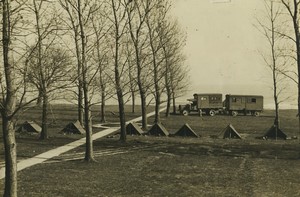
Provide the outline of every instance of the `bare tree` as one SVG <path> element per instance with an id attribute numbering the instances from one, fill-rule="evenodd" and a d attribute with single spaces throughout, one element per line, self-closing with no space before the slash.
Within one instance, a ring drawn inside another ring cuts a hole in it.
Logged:
<path id="1" fill-rule="evenodd" d="M 15 54 L 12 48 L 17 41 L 16 37 L 18 32 L 19 24 L 22 23 L 22 11 L 25 1 L 12 2 L 9 0 L 4 0 L 1 2 L 2 8 L 2 50 L 3 66 L 1 70 L 0 77 L 1 90 L 0 109 L 2 124 L 4 146 L 5 162 L 5 187 L 3 196 L 17 197 L 17 191 L 17 146 L 15 138 L 14 119 L 17 112 L 24 106 L 32 102 L 37 99 L 32 99 L 26 103 L 22 103 L 25 99 L 25 93 L 27 92 L 27 88 L 24 77 L 21 74 L 21 79 L 19 79 L 19 84 L 23 84 L 22 89 L 20 89 L 16 75 L 16 63 L 14 56 Z M 17 95 L 20 95 L 18 105 L 16 105 L 16 99 Z"/>
<path id="2" fill-rule="evenodd" d="M 185 33 L 181 30 L 179 25 L 177 21 L 173 19 L 169 19 L 168 21 L 164 23 L 164 31 L 160 35 L 160 40 L 163 44 L 162 43 L 162 48 L 164 60 L 164 64 L 165 72 L 164 76 L 165 80 L 165 86 L 167 98 L 167 103 L 166 116 L 169 116 L 171 108 L 171 103 L 173 103 L 173 113 L 176 114 L 176 98 L 182 96 L 187 91 L 189 86 L 188 75 L 188 69 L 185 63 L 185 57 L 183 51 L 186 41 L 186 37 Z"/>
<path id="3" fill-rule="evenodd" d="M 284 76 L 282 73 L 282 68 L 287 63 L 284 60 L 284 54 L 282 53 L 281 44 L 283 37 L 278 32 L 282 32 L 279 28 L 280 20 L 280 15 L 282 14 L 282 10 L 278 6 L 274 0 L 270 0 L 265 2 L 265 9 L 266 15 L 265 19 L 268 22 L 264 22 L 263 19 L 257 20 L 259 25 L 258 30 L 263 34 L 267 41 L 270 47 L 270 51 L 267 56 L 262 53 L 262 56 L 265 63 L 270 69 L 272 74 L 273 92 L 273 96 L 275 108 L 275 115 L 274 124 L 276 131 L 276 140 L 277 138 L 277 129 L 280 128 L 279 119 L 279 107 L 281 102 L 279 98 L 281 93 L 283 92 L 284 88 L 280 87 Z"/>
<path id="4" fill-rule="evenodd" d="M 169 1 L 165 0 L 166 1 L 157 1 L 156 4 L 155 9 L 153 9 L 151 14 L 148 15 L 146 21 L 148 33 L 149 40 L 150 52 L 152 59 L 151 61 L 153 73 L 154 90 L 155 104 L 155 122 L 158 123 L 160 122 L 160 114 L 161 96 L 166 86 L 163 84 L 167 81 L 163 81 L 167 74 L 167 66 L 163 48 L 171 44 L 170 40 L 165 38 L 171 33 L 168 31 L 172 29 L 168 28 L 170 24 L 170 20 L 171 20 L 168 16 L 170 9 L 171 5 Z M 179 33 L 173 31 L 174 34 Z"/>
<path id="5" fill-rule="evenodd" d="M 66 88 L 71 82 L 70 78 L 69 73 L 71 69 L 71 59 L 67 52 L 58 46 L 51 46 L 42 50 L 42 55 L 38 55 L 39 51 L 37 48 L 32 52 L 26 61 L 27 63 L 26 71 L 25 73 L 27 77 L 27 82 L 34 85 L 38 91 L 42 93 L 42 130 L 41 134 L 40 139 L 47 139 L 48 137 L 47 126 L 48 128 L 48 105 L 50 101 L 51 94 L 58 90 Z M 41 57 L 41 61 L 39 60 Z"/>
<path id="6" fill-rule="evenodd" d="M 5 187 L 3 196 L 10 196 L 14 197 L 17 196 L 17 148 L 14 125 L 15 117 L 18 111 L 23 107 L 36 100 L 37 99 L 32 99 L 26 103 L 24 102 L 27 89 L 25 78 L 25 75 L 21 75 L 17 77 L 18 69 L 17 67 L 23 56 L 21 50 L 18 54 L 13 50 L 19 47 L 18 45 L 22 45 L 21 36 L 17 37 L 23 26 L 23 7 L 26 1 L 16 1 L 12 2 L 9 0 L 5 0 L 1 2 L 2 8 L 2 49 L 3 67 L 1 67 L 0 78 L 1 89 L 0 110 L 2 121 L 2 125 L 5 160 Z M 16 103 L 17 98 L 18 96 L 18 103 Z M 20 56 L 17 59 L 16 56 Z"/>
<path id="7" fill-rule="evenodd" d="M 136 72 L 137 74 L 135 63 L 134 53 L 131 51 L 134 51 L 133 47 L 132 49 L 132 45 L 128 40 L 126 47 L 127 45 L 127 50 L 126 50 L 128 58 L 128 70 L 129 84 L 129 88 L 131 95 L 130 94 L 131 104 L 131 112 L 134 113 L 135 113 L 136 98 L 136 94 L 138 91 L 137 82 L 136 84 L 137 79 Z"/>
<path id="8" fill-rule="evenodd" d="M 107 99 L 111 98 L 113 93 L 112 82 L 108 76 L 112 74 L 108 68 L 109 62 L 109 48 L 106 42 L 107 34 L 111 27 L 106 23 L 108 23 L 106 14 L 103 14 L 107 11 L 102 8 L 100 13 L 98 12 L 94 13 L 91 19 L 95 38 L 95 46 L 92 47 L 93 53 L 93 59 L 96 65 L 96 69 L 99 73 L 95 84 L 98 88 L 100 92 L 101 102 L 100 100 L 101 105 L 101 109 L 100 114 L 101 118 L 101 122 L 106 122 L 105 108 Z"/>
<path id="9" fill-rule="evenodd" d="M 47 130 L 48 124 L 48 114 L 49 94 L 55 90 L 65 87 L 65 83 L 62 83 L 65 79 L 68 74 L 67 68 L 70 64 L 70 59 L 65 52 L 53 47 L 56 43 L 55 42 L 58 38 L 57 34 L 58 28 L 57 16 L 52 3 L 45 0 L 38 1 L 36 0 L 32 0 L 32 3 L 28 3 L 27 9 L 31 12 L 28 12 L 33 14 L 35 18 L 33 34 L 34 34 L 36 38 L 35 45 L 29 48 L 26 62 L 25 64 L 30 68 L 25 68 L 28 77 L 28 81 L 36 87 L 38 91 L 38 101 L 42 101 L 42 130 L 40 139 L 48 139 L 48 134 Z M 61 85 L 57 85 L 59 81 Z"/>
<path id="10" fill-rule="evenodd" d="M 129 3 L 128 0 L 109 0 L 110 15 L 109 19 L 112 25 L 110 36 L 111 34 L 110 40 L 112 52 L 113 59 L 114 75 L 115 87 L 118 101 L 119 109 L 119 115 L 121 131 L 120 140 L 124 142 L 126 140 L 125 115 L 124 104 L 125 106 L 124 99 L 124 78 L 126 72 L 126 68 L 128 57 L 125 57 L 124 55 L 126 51 L 126 43 L 125 45 L 126 40 L 125 38 L 127 22 L 126 11 Z M 123 45 L 120 44 L 123 43 Z"/>
<path id="11" fill-rule="evenodd" d="M 17 175 L 16 146 L 15 133 L 13 124 L 12 115 L 15 109 L 16 95 L 16 90 L 14 76 L 14 68 L 11 62 L 11 52 L 10 50 L 11 34 L 10 30 L 11 26 L 11 19 L 10 21 L 11 13 L 11 4 L 10 0 L 2 0 L 2 34 L 4 74 L 6 87 L 6 92 L 1 108 L 2 125 L 4 142 L 5 154 L 5 167 L 6 169 L 5 174 L 6 176 L 5 181 L 5 185 L 4 196 L 17 196 Z"/>
<path id="12" fill-rule="evenodd" d="M 86 132 L 86 142 L 85 161 L 94 161 L 93 147 L 92 132 L 92 122 L 91 109 L 90 91 L 89 87 L 95 77 L 96 72 L 89 78 L 89 74 L 92 68 L 89 64 L 87 51 L 88 49 L 88 41 L 89 33 L 92 28 L 90 24 L 92 15 L 99 10 L 99 5 L 97 1 L 79 0 L 60 0 L 60 4 L 67 13 L 71 22 L 71 26 L 74 32 L 74 37 L 76 50 L 76 54 L 78 66 L 78 78 L 82 83 L 83 102 L 84 110 L 84 125 Z"/>
<path id="13" fill-rule="evenodd" d="M 82 5 L 87 6 L 85 5 L 89 3 L 85 2 L 86 4 L 82 4 L 82 0 L 78 0 L 77 2 L 77 6 L 78 18 L 80 30 L 81 52 L 81 61 L 83 85 L 83 92 L 84 98 L 83 96 L 84 102 L 84 119 L 86 134 L 86 143 L 85 160 L 88 161 L 92 161 L 94 160 L 93 149 L 92 130 L 91 113 L 90 108 L 89 91 L 87 75 L 87 71 L 88 67 L 87 68 L 86 54 L 87 40 L 85 32 L 85 30 L 82 13 Z M 93 8 L 93 5 L 90 5 L 88 14 L 89 12 L 90 14 Z"/>
<path id="14" fill-rule="evenodd" d="M 280 32 L 279 33 L 286 38 L 290 39 L 294 44 L 295 46 L 296 51 L 294 52 L 296 53 L 294 57 L 293 55 L 293 59 L 296 61 L 297 69 L 297 76 L 298 96 L 298 112 L 297 117 L 298 115 L 299 129 L 299 136 L 300 134 L 300 40 L 299 19 L 299 7 L 300 1 L 298 0 L 280 0 L 282 4 L 285 8 L 287 12 L 291 19 L 292 24 L 294 33 L 294 36 L 291 36 L 287 34 Z"/>
<path id="15" fill-rule="evenodd" d="M 71 0 L 59 0 L 59 2 L 62 8 L 66 11 L 68 18 L 68 19 L 64 21 L 68 29 L 72 31 L 72 37 L 74 41 L 75 49 L 75 53 L 77 64 L 77 72 L 76 77 L 78 82 L 77 85 L 78 90 L 77 94 L 78 118 L 79 122 L 83 125 L 84 118 L 83 103 L 83 91 L 82 86 L 83 88 L 82 70 L 80 42 L 80 35 L 78 21 L 78 16 L 76 10 L 76 2 Z"/>
<path id="16" fill-rule="evenodd" d="M 145 31 L 145 21 L 147 16 L 154 5 L 152 1 L 148 0 L 144 1 L 133 0 L 126 10 L 128 18 L 128 27 L 131 40 L 133 45 L 135 58 L 134 57 L 135 63 L 135 69 L 132 68 L 131 70 L 136 70 L 136 81 L 139 91 L 139 95 L 141 100 L 142 122 L 142 127 L 145 131 L 147 128 L 147 104 L 146 99 L 147 95 L 147 91 L 149 87 L 148 72 L 149 69 L 146 68 L 145 61 L 146 57 L 145 53 L 145 46 L 147 37 Z M 132 90 L 132 94 L 135 92 Z M 131 97 L 134 99 L 134 96 Z"/>

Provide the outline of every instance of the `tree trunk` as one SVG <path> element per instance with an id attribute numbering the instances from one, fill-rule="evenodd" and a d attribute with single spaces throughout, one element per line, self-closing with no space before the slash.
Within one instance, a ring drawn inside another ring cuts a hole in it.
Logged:
<path id="1" fill-rule="evenodd" d="M 154 81 L 155 85 L 154 83 L 155 89 L 155 116 L 154 123 L 160 123 L 161 120 L 160 115 L 160 103 L 161 105 L 160 90 L 158 76 L 159 72 L 158 74 L 158 67 L 156 63 L 155 57 L 154 56 L 157 54 L 153 54 L 153 58 L 154 60 L 153 59 L 154 71 Z"/>
<path id="2" fill-rule="evenodd" d="M 161 121 L 160 114 L 160 110 L 159 112 L 160 108 L 160 101 L 161 103 L 160 98 L 160 93 L 155 93 L 158 94 L 154 97 L 156 97 L 155 101 L 156 99 L 155 110 L 155 118 L 154 122 L 156 123 L 160 123 Z"/>
<path id="3" fill-rule="evenodd" d="M 83 127 L 84 124 L 84 115 L 83 98 L 83 87 L 82 70 L 82 64 L 79 44 L 78 39 L 79 36 L 77 31 L 75 27 L 72 28 L 74 28 L 74 35 L 75 33 L 74 40 L 76 48 L 77 66 L 78 87 L 78 101 L 77 105 L 78 111 L 78 120 Z M 74 24 L 72 25 L 74 26 Z"/>
<path id="4" fill-rule="evenodd" d="M 279 105 L 277 93 L 277 89 L 276 72 L 276 66 L 274 66 L 275 64 L 273 66 L 273 77 L 274 93 L 273 91 L 274 95 L 275 110 L 275 114 L 274 125 L 276 130 L 275 133 L 276 140 L 277 140 L 278 132 L 279 126 L 280 128 L 279 121 Z"/>
<path id="5" fill-rule="evenodd" d="M 170 116 L 170 111 L 172 96 L 171 98 L 171 93 L 172 92 L 168 91 L 169 88 L 167 88 L 167 100 L 166 112 L 165 116 L 168 117 Z"/>
<path id="6" fill-rule="evenodd" d="M 158 76 L 159 72 L 158 74 L 158 65 L 156 64 L 155 55 L 157 54 L 153 54 L 153 58 L 154 72 L 154 81 L 155 85 L 154 83 L 155 89 L 155 118 L 154 122 L 156 123 L 160 123 L 161 119 L 160 121 L 160 107 L 161 101 L 160 94 L 161 96 L 160 91 Z M 154 50 L 153 48 L 152 50 Z"/>
<path id="7" fill-rule="evenodd" d="M 106 122 L 105 109 L 105 90 L 102 89 L 101 96 L 101 122 L 104 122 L 102 123 Z"/>
<path id="8" fill-rule="evenodd" d="M 297 35 L 296 37 L 297 53 L 297 61 L 298 77 L 298 85 L 297 83 L 298 87 L 298 123 L 299 137 L 298 137 L 300 140 L 300 34 L 298 25 L 296 26 L 297 30 L 295 30 Z M 297 19 L 298 21 L 298 18 Z"/>
<path id="9" fill-rule="evenodd" d="M 165 85 L 167 97 L 167 101 L 166 112 L 165 116 L 168 117 L 169 117 L 170 113 L 171 101 L 172 98 L 171 97 L 170 78 L 169 79 L 170 72 L 170 67 L 168 57 L 169 59 L 168 53 L 167 55 L 167 50 L 165 46 L 162 47 L 164 53 L 165 63 L 166 70 L 165 71 Z"/>
<path id="10" fill-rule="evenodd" d="M 81 47 L 81 55 L 82 59 L 81 63 L 82 79 L 82 85 L 84 105 L 84 122 L 86 134 L 86 142 L 85 161 L 91 162 L 89 161 L 94 161 L 93 149 L 92 128 L 91 116 L 89 98 L 89 92 L 87 80 L 87 73 L 86 52 L 86 38 L 84 30 L 84 27 L 82 19 L 81 6 L 81 0 L 77 0 L 78 9 L 77 10 L 80 29 Z"/>
<path id="11" fill-rule="evenodd" d="M 3 62 L 5 79 L 6 87 L 6 97 L 4 102 L 3 100 L 3 108 L 1 108 L 2 121 L 3 135 L 4 144 L 5 160 L 5 180 L 4 197 L 17 197 L 17 155 L 16 146 L 15 133 L 12 119 L 12 115 L 15 109 L 15 101 L 16 91 L 14 71 L 14 66 L 10 64 L 10 32 L 11 28 L 10 23 L 10 0 L 2 0 L 2 34 Z"/>
<path id="12" fill-rule="evenodd" d="M 15 133 L 13 123 L 10 119 L 3 114 L 2 115 L 2 124 L 4 141 L 5 155 L 5 184 L 4 197 L 16 197 L 17 195 L 17 161 L 16 148 Z"/>
<path id="13" fill-rule="evenodd" d="M 119 109 L 120 131 L 120 140 L 121 142 L 125 142 L 126 140 L 126 136 L 125 119 L 124 106 L 123 93 L 121 83 L 121 74 L 119 70 L 119 58 L 120 52 L 119 54 L 120 39 L 121 37 L 119 31 L 119 22 L 117 16 L 117 9 L 114 0 L 112 0 L 112 6 L 114 18 L 115 34 L 115 38 L 114 36 L 115 42 L 114 66 L 115 76 L 115 83 L 116 91 L 118 99 Z"/>
<path id="14" fill-rule="evenodd" d="M 146 131 L 147 129 L 147 110 L 146 97 L 145 93 L 142 91 L 140 91 L 141 103 L 142 123 L 142 129 Z"/>
<path id="15" fill-rule="evenodd" d="M 134 35 L 131 24 L 131 20 L 129 20 L 129 23 L 131 39 L 132 39 L 135 51 L 135 55 L 137 70 L 137 82 L 141 100 L 142 121 L 142 128 L 143 130 L 147 130 L 147 116 L 146 91 L 145 93 L 142 77 L 142 63 L 140 57 L 139 37 L 139 33 L 137 31 L 136 33 L 136 38 Z M 130 19 L 131 17 L 129 16 L 128 18 Z"/>
<path id="16" fill-rule="evenodd" d="M 142 121 L 142 128 L 143 130 L 147 130 L 147 109 L 146 96 L 146 92 L 144 90 L 144 86 L 143 88 L 141 73 L 142 73 L 142 69 L 140 63 L 138 63 L 139 60 L 137 60 L 137 80 L 139 90 L 141 101 L 141 105 Z M 138 56 L 139 55 L 135 56 L 138 57 Z"/>
<path id="17" fill-rule="evenodd" d="M 84 119 L 86 135 L 86 146 L 85 157 L 85 161 L 89 161 L 88 162 L 96 160 L 94 159 L 93 148 L 92 129 L 92 124 L 90 108 L 89 104 L 88 93 L 89 95 L 88 90 L 86 85 L 84 85 Z"/>
<path id="18" fill-rule="evenodd" d="M 176 93 L 172 92 L 172 96 L 173 106 L 173 114 L 176 114 L 176 101 L 175 94 Z"/>
<path id="19" fill-rule="evenodd" d="M 161 105 L 160 91 L 158 78 L 157 74 L 158 76 L 158 70 L 156 65 L 155 64 L 154 72 L 155 90 L 155 116 L 154 123 L 160 123 L 161 120 L 160 115 L 160 103 Z"/>
<path id="20" fill-rule="evenodd" d="M 36 105 L 40 107 L 42 106 L 42 100 L 43 98 L 42 93 L 43 92 L 39 91 L 37 100 Z"/>
<path id="21" fill-rule="evenodd" d="M 275 132 L 276 137 L 275 135 L 276 140 L 277 140 L 279 125 L 279 104 L 277 92 L 277 67 L 276 48 L 275 29 L 275 19 L 273 7 L 273 3 L 275 2 L 271 1 L 270 8 L 271 29 L 271 37 L 270 42 L 271 46 L 272 58 L 272 69 L 273 87 L 273 95 L 275 106 L 275 118 L 274 120 Z"/>
<path id="22" fill-rule="evenodd" d="M 136 59 L 137 71 L 137 80 L 140 96 L 141 100 L 141 104 L 142 122 L 142 128 L 143 130 L 147 130 L 147 116 L 146 92 L 144 90 L 142 79 L 142 68 L 140 60 L 138 45 L 138 42 L 137 42 L 134 44 L 135 48 Z"/>
<path id="23" fill-rule="evenodd" d="M 78 75 L 80 75 L 78 80 L 79 85 L 78 86 L 78 107 L 77 105 L 78 109 L 78 120 L 83 127 L 84 123 L 84 114 L 83 99 L 82 81 L 82 79 L 80 79 L 82 74 L 81 71 L 78 71 Z"/>
<path id="24" fill-rule="evenodd" d="M 299 77 L 298 82 L 298 123 L 299 135 L 298 137 L 300 141 L 300 83 L 299 85 L 300 79 L 300 75 L 298 74 Z M 298 57 L 299 58 L 298 60 L 299 62 L 298 65 L 299 63 L 298 68 L 298 73 L 300 73 L 300 57 Z M 299 52 L 300 54 L 300 51 Z"/>
<path id="25" fill-rule="evenodd" d="M 132 104 L 132 108 L 131 112 L 134 113 L 135 113 L 135 94 L 134 90 L 131 90 Z"/>
<path id="26" fill-rule="evenodd" d="M 117 39 L 116 38 L 115 61 L 115 74 L 116 90 L 118 99 L 119 109 L 120 130 L 120 141 L 122 142 L 126 142 L 126 126 L 124 104 L 123 96 L 123 92 L 121 86 L 120 76 L 119 69 L 119 47 L 118 49 L 119 44 Z"/>
<path id="27" fill-rule="evenodd" d="M 152 27 L 149 22 L 148 16 L 147 14 L 147 18 L 146 22 L 148 29 L 148 34 L 149 40 L 152 56 L 153 74 L 154 85 L 155 101 L 155 114 L 154 123 L 160 123 L 160 111 L 159 113 L 160 105 L 160 98 L 159 75 L 159 66 L 157 62 L 157 58 L 158 54 L 157 52 L 158 50 L 159 49 L 154 46 L 155 39 L 154 39 Z M 158 28 L 157 26 L 156 28 Z M 154 31 L 156 31 L 155 29 Z"/>
<path id="28" fill-rule="evenodd" d="M 77 104 L 78 112 L 78 120 L 83 127 L 84 124 L 84 116 L 83 97 L 83 88 L 82 69 L 82 64 L 80 50 L 79 38 L 79 34 L 73 20 L 72 22 L 74 33 L 74 40 L 76 49 L 77 67 L 78 88 L 78 100 Z"/>
<path id="29" fill-rule="evenodd" d="M 125 112 L 124 107 L 123 94 L 121 89 L 119 88 L 118 87 L 117 94 L 119 106 L 119 117 L 121 130 L 120 133 L 120 141 L 122 142 L 126 142 L 126 129 Z"/>
<path id="30" fill-rule="evenodd" d="M 297 56 L 297 62 L 298 80 L 298 115 L 298 121 L 299 139 L 300 137 L 300 36 L 298 20 L 298 2 L 295 0 L 294 1 L 294 11 L 293 22 L 295 37 L 296 50 Z"/>
<path id="31" fill-rule="evenodd" d="M 48 139 L 48 97 L 46 92 L 43 93 L 42 106 L 42 129 L 40 139 L 43 140 Z"/>
<path id="32" fill-rule="evenodd" d="M 93 22 L 94 32 L 95 30 L 96 42 L 96 46 L 97 56 L 99 71 L 100 90 L 101 94 L 101 122 L 106 122 L 105 112 L 105 108 L 106 90 L 106 86 L 105 84 L 109 83 L 104 79 L 103 75 L 105 71 L 104 68 L 104 66 L 102 64 L 102 58 L 104 57 L 101 57 L 100 41 L 101 37 L 100 33 L 98 32 L 96 27 Z"/>

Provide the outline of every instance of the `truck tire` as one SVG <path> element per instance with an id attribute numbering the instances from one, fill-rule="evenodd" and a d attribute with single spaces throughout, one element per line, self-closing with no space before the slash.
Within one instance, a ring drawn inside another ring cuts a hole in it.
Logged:
<path id="1" fill-rule="evenodd" d="M 210 117 L 211 116 L 215 116 L 216 113 L 215 110 L 211 109 L 209 112 Z"/>
<path id="2" fill-rule="evenodd" d="M 188 110 L 183 110 L 182 113 L 183 114 L 181 115 L 188 116 L 189 113 Z"/>
<path id="3" fill-rule="evenodd" d="M 237 116 L 238 114 L 238 112 L 236 111 L 232 111 L 231 114 L 233 116 Z"/>
<path id="4" fill-rule="evenodd" d="M 260 112 L 256 111 L 252 114 L 257 117 L 260 116 Z"/>

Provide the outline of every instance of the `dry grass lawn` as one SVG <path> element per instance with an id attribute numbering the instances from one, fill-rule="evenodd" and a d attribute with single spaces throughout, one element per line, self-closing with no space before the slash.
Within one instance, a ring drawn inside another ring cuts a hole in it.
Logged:
<path id="1" fill-rule="evenodd" d="M 175 133 L 184 123 L 188 123 L 202 138 L 135 136 L 128 136 L 127 143 L 119 143 L 118 137 L 95 140 L 94 145 L 96 163 L 86 163 L 82 160 L 84 155 L 84 147 L 79 147 L 44 163 L 31 167 L 19 172 L 18 181 L 18 196 L 43 197 L 61 196 L 65 197 L 74 196 L 163 196 L 271 196 L 300 196 L 300 147 L 299 140 L 260 140 L 254 138 L 263 135 L 273 122 L 273 111 L 266 111 L 261 117 L 243 116 L 234 117 L 221 115 L 213 117 L 184 116 L 172 115 L 168 118 L 162 117 L 162 123 L 170 133 Z M 73 135 L 71 136 L 58 134 L 59 130 L 70 121 L 76 120 L 75 109 L 58 107 L 53 109 L 53 116 L 55 120 L 50 128 L 51 138 L 45 142 L 37 140 L 38 136 L 30 135 L 17 135 L 19 159 L 31 157 L 45 151 L 72 141 L 84 136 Z M 281 121 L 282 130 L 289 136 L 298 136 L 298 124 L 295 110 L 283 110 Z M 210 135 L 218 135 L 230 122 L 242 136 L 243 140 L 212 139 Z M 131 118 L 138 116 L 139 112 L 131 114 L 128 106 L 127 115 Z M 3 146 L 0 146 L 0 162 L 4 159 Z M 108 118 L 111 123 L 117 120 L 111 112 Z M 19 120 L 29 118 L 23 114 Z M 37 110 L 34 116 L 37 120 L 39 115 Z M 3 188 L 3 180 L 0 180 L 0 188 Z M 149 124 L 153 123 L 153 118 L 149 118 Z M 114 110 L 113 106 L 110 110 Z"/>

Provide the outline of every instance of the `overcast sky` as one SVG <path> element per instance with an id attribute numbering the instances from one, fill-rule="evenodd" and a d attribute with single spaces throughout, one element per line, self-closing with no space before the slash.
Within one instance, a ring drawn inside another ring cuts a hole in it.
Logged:
<path id="1" fill-rule="evenodd" d="M 212 1 L 223 1 L 221 0 L 174 0 L 174 14 L 178 19 L 182 27 L 187 33 L 187 45 L 185 50 L 187 57 L 187 63 L 190 67 L 191 87 L 190 98 L 194 92 L 202 93 L 211 92 L 227 94 L 227 93 L 236 94 L 257 94 L 265 96 L 265 102 L 267 107 L 272 106 L 272 89 L 271 74 L 266 67 L 263 62 L 259 51 L 266 50 L 266 43 L 264 38 L 255 27 L 256 17 L 259 18 L 263 10 L 263 0 L 223 0 L 225 3 L 216 3 Z"/>

